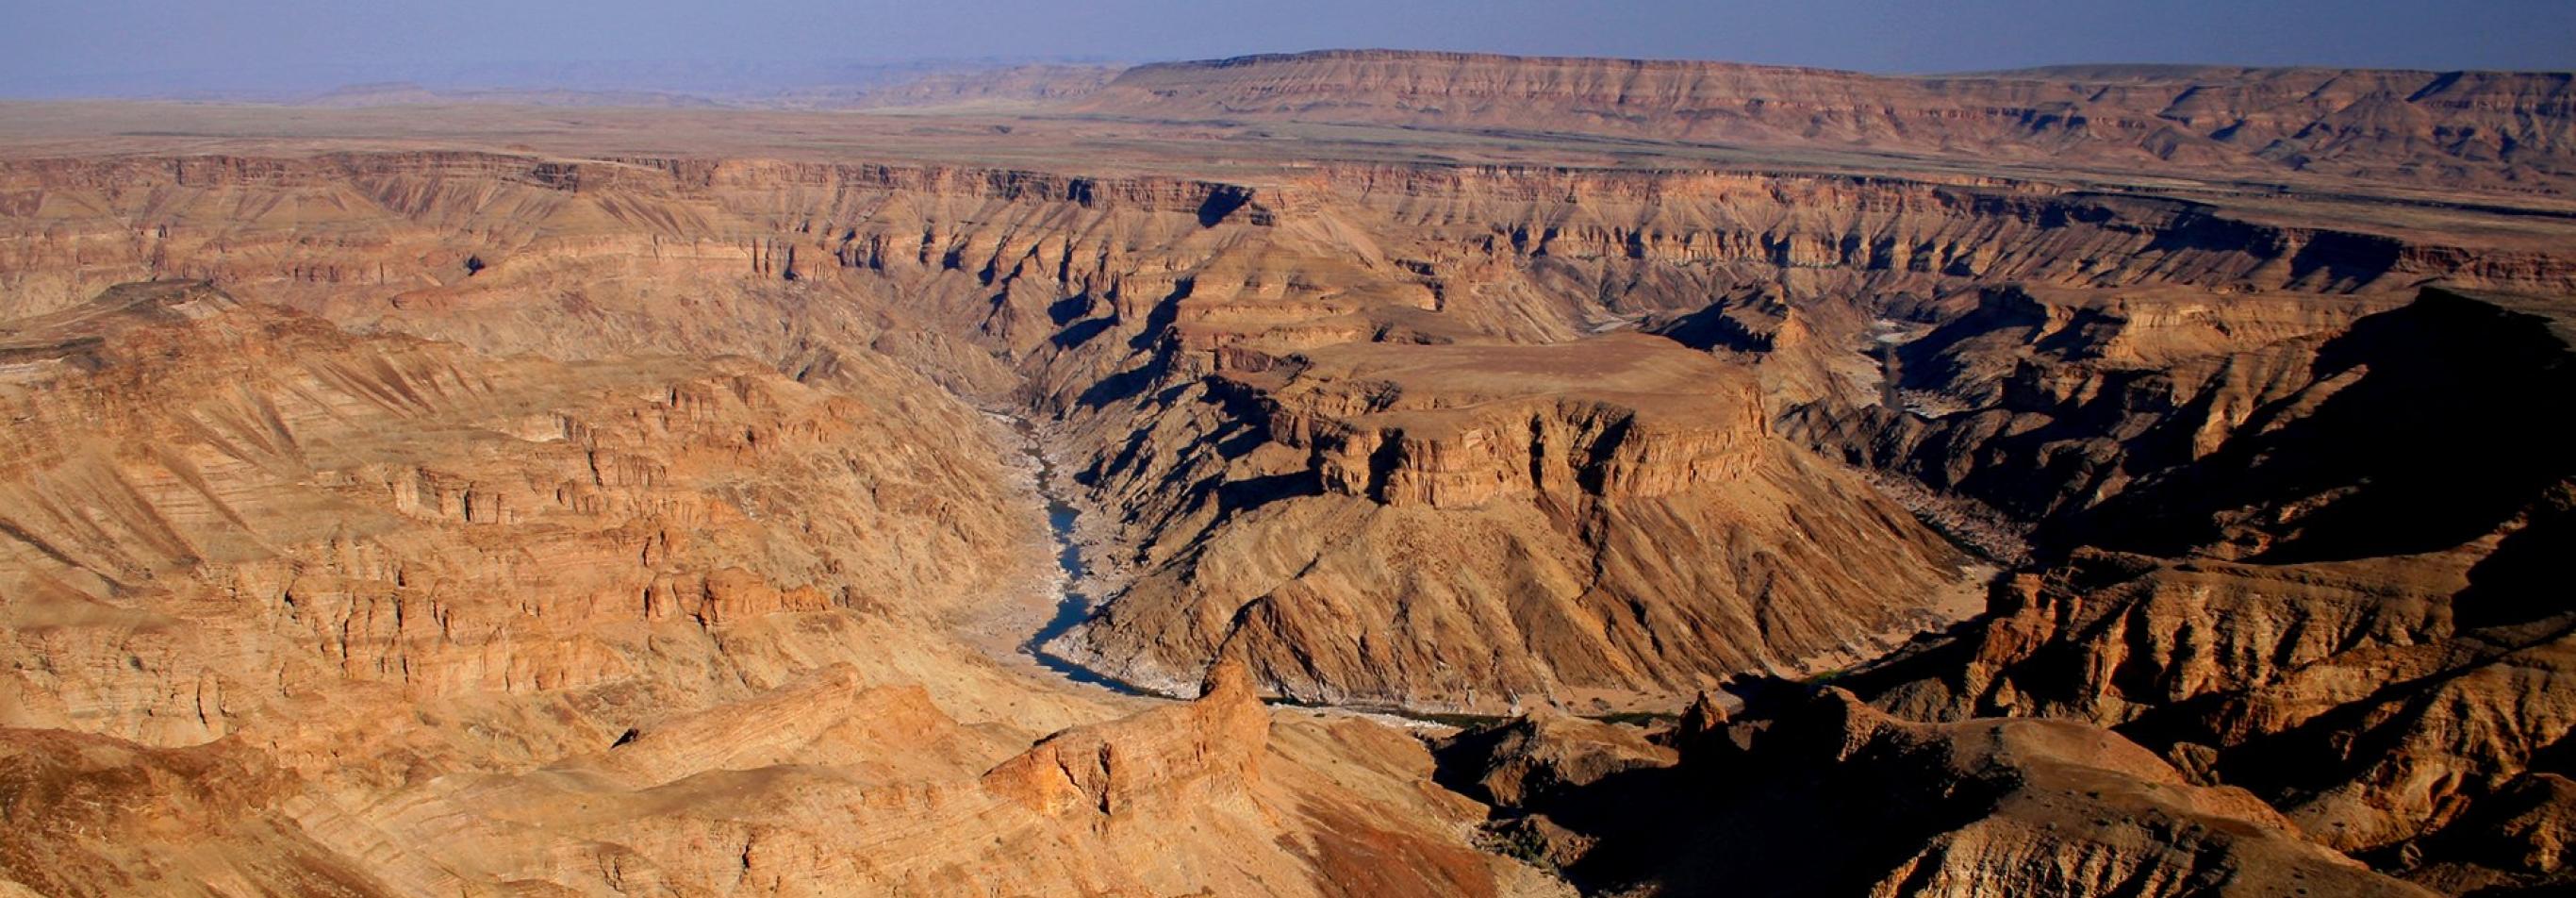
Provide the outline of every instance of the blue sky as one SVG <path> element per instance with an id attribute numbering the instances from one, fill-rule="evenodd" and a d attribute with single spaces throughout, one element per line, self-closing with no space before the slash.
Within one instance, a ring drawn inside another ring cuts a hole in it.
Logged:
<path id="1" fill-rule="evenodd" d="M 1580 2 L 1576 0 L 1322 0 L 1258 3 L 1121 0 L 1093 3 L 981 0 L 888 3 L 836 0 L 203 0 L 0 0 L 0 96 L 118 92 L 321 89 L 352 82 L 404 80 L 451 84 L 647 80 L 658 70 L 671 82 L 804 80 L 837 64 L 924 58 L 1162 60 L 1334 47 L 1388 47 L 1729 60 L 1902 72 L 1955 71 L 2080 62 L 2191 62 L 2432 68 L 2576 69 L 2576 0 L 2265 0 L 2144 2 L 1820 0 Z"/>

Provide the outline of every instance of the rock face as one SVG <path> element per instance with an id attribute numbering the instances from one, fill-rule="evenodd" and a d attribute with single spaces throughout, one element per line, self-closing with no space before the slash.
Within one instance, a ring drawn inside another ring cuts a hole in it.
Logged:
<path id="1" fill-rule="evenodd" d="M 1267 746 L 1270 722 L 1248 675 L 1240 663 L 1214 666 L 1197 700 L 1184 707 L 1158 709 L 1107 724 L 1057 733 L 985 775 L 983 784 L 1037 810 L 1054 815 L 1080 809 L 1107 816 L 1136 815 L 1140 807 L 1154 810 L 1219 803 L 1241 805 L 1259 782 L 1259 768 Z"/>
<path id="2" fill-rule="evenodd" d="M 90 895 L 135 894 L 210 896 L 260 891 L 317 896 L 375 896 L 395 893 L 355 863 L 309 838 L 281 805 L 290 800 L 293 783 L 255 750 L 229 740 L 181 749 L 155 749 L 112 738 L 51 729 L 0 729 L 0 796 L 8 808 L 0 836 L 0 895 Z"/>
<path id="3" fill-rule="evenodd" d="M 2079 523 L 2078 537 L 2107 546 L 2282 561 L 2352 558 L 2431 551 L 2468 542 L 2495 531 L 2565 484 L 2572 467 L 2551 444 L 2565 435 L 2555 424 L 2568 408 L 2562 389 L 2576 384 L 2576 326 L 2555 302 L 2431 289 L 2404 308 L 2362 319 L 2318 349 L 2305 386 L 2276 405 L 2258 409 L 2245 427 L 2200 461 L 2128 492 Z"/>
<path id="4" fill-rule="evenodd" d="M 1717 734 L 1714 776 L 1740 778 L 1747 817 L 1728 833 L 1754 836 L 1674 875 L 1678 891 L 1692 883 L 1723 884 L 1764 858 L 1764 849 L 1790 850 L 1804 842 L 1794 824 L 1775 829 L 1763 819 L 1801 798 L 1854 816 L 1819 816 L 1826 826 L 1876 833 L 1844 866 L 1805 873 L 1825 882 L 1850 884 L 1873 896 L 2029 894 L 2098 895 L 2272 894 L 2423 895 L 2424 891 L 2378 874 L 2300 838 L 2298 830 L 2251 795 L 2232 789 L 2194 786 L 2146 750 L 2099 729 L 2048 721 L 1970 721 L 1940 726 L 1890 720 L 1845 693 L 1827 691 L 1813 706 L 1794 710 L 1769 727 Z M 1766 879 L 1795 883 L 1804 877 L 1791 866 L 1768 862 Z M 1821 792 L 1810 799 L 1796 785 Z"/>
<path id="5" fill-rule="evenodd" d="M 1879 407 L 1839 413 L 1822 404 L 1801 409 L 1789 428 L 1857 460 L 1901 471 L 2049 525 L 2060 545 L 2101 544 L 2170 554 L 2188 550 L 2229 557 L 2338 557 L 2418 551 L 2456 544 L 2493 526 L 2555 477 L 2543 424 L 2493 385 L 2558 378 L 2560 338 L 2521 301 L 2431 290 L 2399 309 L 2382 302 L 2302 297 L 2247 298 L 2219 304 L 2187 295 L 2113 301 L 2087 297 L 2053 303 L 2007 289 L 1987 297 L 1977 311 L 1893 351 L 1903 364 L 1898 389 L 1920 397 L 1906 413 Z M 2376 431 L 2387 434 L 2340 450 L 2323 444 Z M 2341 494 L 2362 481 L 2375 486 L 2355 496 Z"/>
<path id="6" fill-rule="evenodd" d="M 1880 401 L 1863 404 L 1816 402 L 1795 407 L 1783 428 L 1822 450 L 1871 466 L 1901 472 L 1939 490 L 1972 497 L 2024 519 L 2053 523 L 2080 515 L 2141 482 L 2205 459 L 2244 428 L 2258 428 L 2328 374 L 2315 372 L 2321 348 L 2363 318 L 2399 305 L 2395 298 L 2291 294 L 2224 296 L 2188 289 L 2069 290 L 2013 286 L 1985 290 L 1970 310 L 1920 337 L 1880 349 L 1889 378 Z"/>
<path id="7" fill-rule="evenodd" d="M 420 699 L 477 693 L 528 694 L 602 686 L 650 670 L 706 664 L 713 629 L 783 613 L 824 614 L 846 627 L 901 603 L 930 614 L 999 578 L 953 562 L 1027 538 L 1002 512 L 1006 479 L 985 453 L 903 450 L 893 437 L 908 423 L 963 441 L 993 439 L 979 419 L 950 405 L 863 402 L 810 389 L 749 364 L 707 366 L 675 359 L 584 366 L 480 360 L 458 347 L 398 337 L 356 338 L 309 317 L 234 301 L 203 285 L 161 284 L 112 289 L 94 304 L 8 325 L 5 397 L 13 417 L 4 472 L 10 680 L 33 721 L 168 745 L 220 737 L 258 718 L 311 716 L 364 693 Z M 698 634 L 676 643 L 654 637 L 664 627 Z"/>
<path id="8" fill-rule="evenodd" d="M 1237 652 L 1267 681 L 1299 700 L 1489 711 L 1536 701 L 1679 707 L 1679 697 L 1741 671 L 1807 673 L 1876 652 L 1870 641 L 1943 623 L 1924 601 L 1958 581 L 1957 557 L 1890 502 L 1773 436 L 1751 375 L 1653 336 L 1619 335 L 1541 347 L 1361 344 L 1326 347 L 1219 376 L 1211 404 L 1241 409 L 1206 454 L 1177 459 L 1161 483 L 1211 483 L 1173 509 L 1134 582 L 1059 649 L 1141 682 L 1167 683 L 1222 652 Z M 1130 500 L 1148 508 L 1170 495 L 1150 484 Z"/>
<path id="9" fill-rule="evenodd" d="M 1532 715 L 1466 730 L 1435 745 L 1438 780 L 1450 789 L 1482 801 L 1494 810 L 1482 828 L 1483 843 L 1490 849 L 1566 878 L 1597 851 L 1607 855 L 1631 849 L 1628 832 L 1593 812 L 1647 796 L 1655 786 L 1666 784 L 1677 755 L 1670 747 L 1653 741 L 1633 728 L 1542 711 Z M 1591 832 L 1580 832 L 1552 817 L 1550 813 L 1568 814 L 1572 825 Z M 1608 848 L 1601 847 L 1604 835 L 1614 840 Z"/>
<path id="10" fill-rule="evenodd" d="M 2572 716 L 2562 694 L 2571 613 L 2544 571 L 2565 541 L 2573 471 L 2559 445 L 2572 342 L 2563 315 L 2523 300 L 2433 291 L 2409 306 L 2367 318 L 2317 348 L 2307 382 L 2202 458 L 2124 491 L 2079 532 L 2090 539 L 2166 552 L 2167 557 L 2086 549 L 1996 592 L 1988 617 L 1951 644 L 1934 644 L 1861 675 L 1854 684 L 1899 713 L 1936 718 L 2002 713 L 2071 718 L 2119 727 L 2207 780 L 2243 786 L 2280 806 L 2320 842 L 2441 883 L 2549 880 L 2567 875 L 2547 851 L 2497 849 L 2543 821 Z"/>
<path id="11" fill-rule="evenodd" d="M 1530 809 L 1554 804 L 1630 771 L 1670 767 L 1678 759 L 1671 748 L 1652 742 L 1633 728 L 1547 712 L 1460 733 L 1438 749 L 1459 789 L 1501 809 Z"/>
<path id="12" fill-rule="evenodd" d="M 1647 499 L 1748 477 L 1772 433 L 1750 374 L 1648 337 L 1623 335 L 1546 347 L 1347 344 L 1309 352 L 1265 371 L 1219 374 L 1226 389 L 1248 396 L 1269 413 L 1263 427 L 1284 447 L 1307 454 L 1326 493 L 1367 498 L 1388 506 L 1463 510 L 1500 500 L 1552 495 L 1600 500 Z M 1530 421 L 1530 439 L 1521 442 L 1499 424 L 1519 419 Z"/>
<path id="13" fill-rule="evenodd" d="M 1824 149 L 1862 149 L 2009 159 L 2073 159 L 2126 166 L 2256 172 L 2276 176 L 2311 170 L 2403 181 L 2427 172 L 2493 189 L 2566 193 L 2576 172 L 2575 99 L 2565 74 L 2190 67 L 2069 67 L 1961 76 L 1883 77 L 1850 72 L 1721 63 L 1387 51 L 1325 51 L 1139 66 L 1119 75 L 1085 109 L 1142 116 L 1378 123 L 1622 135 Z"/>
<path id="14" fill-rule="evenodd" d="M 1899 683 L 1859 680 L 1902 713 L 1939 717 L 1976 713 L 2009 713 L 2080 719 L 2118 726 L 2212 781 L 2241 785 L 2278 804 L 2321 842 L 2407 870 L 2438 861 L 2494 862 L 2472 836 L 2443 837 L 2444 832 L 2475 832 L 2489 802 L 2520 803 L 2561 769 L 2558 746 L 2571 724 L 2563 701 L 2568 615 L 2516 572 L 2514 558 L 2556 539 L 2557 523 L 2511 527 L 2512 536 L 2434 555 L 2270 566 L 2085 554 L 1997 599 L 1992 616 L 1958 646 L 1932 650 L 1881 670 Z M 2564 876 L 2564 867 L 2543 853 L 2499 865 L 2520 875 Z"/>

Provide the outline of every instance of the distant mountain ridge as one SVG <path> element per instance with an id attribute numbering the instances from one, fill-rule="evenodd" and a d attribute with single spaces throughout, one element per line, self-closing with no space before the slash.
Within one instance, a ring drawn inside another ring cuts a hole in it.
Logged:
<path id="1" fill-rule="evenodd" d="M 1168 119 L 1291 120 L 1459 129 L 1583 133 L 1665 140 L 1864 150 L 2144 169 L 2182 168 L 2246 176 L 2303 173 L 2420 185 L 2563 195 L 2576 191 L 2576 74 L 2199 66 L 2077 66 L 1978 74 L 1903 76 L 1737 63 L 1338 50 L 1145 65 L 1129 69 L 1079 106 L 1087 112 Z"/>
<path id="2" fill-rule="evenodd" d="M 429 78 L 364 84 L 278 101 L 317 106 L 475 105 L 791 109 L 950 108 L 1175 122 L 1374 125 L 1504 134 L 1556 134 L 1795 151 L 1852 152 L 2108 172 L 2188 175 L 2260 182 L 2339 180 L 2423 190 L 2576 198 L 2576 73 L 2142 64 L 2078 64 L 1984 72 L 1902 75 L 1732 62 L 1537 56 L 1394 50 L 1324 50 L 1150 64 L 969 62 L 821 67 L 786 80 L 707 75 L 707 86 L 526 78 L 477 88 Z"/>

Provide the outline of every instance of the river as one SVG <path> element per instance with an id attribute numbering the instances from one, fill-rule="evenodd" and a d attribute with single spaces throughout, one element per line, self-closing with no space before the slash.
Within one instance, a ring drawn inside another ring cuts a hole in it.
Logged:
<path id="1" fill-rule="evenodd" d="M 1050 533 L 1064 585 L 1051 618 L 1019 648 L 1043 668 L 1076 684 L 1100 687 L 1125 695 L 1167 699 L 1174 696 L 1135 686 L 1048 651 L 1046 645 L 1074 629 L 1091 616 L 1093 604 L 1079 589 L 1087 572 L 1076 536 L 1079 511 L 1061 497 L 1061 473 L 1046 453 L 1035 425 L 1023 417 L 1009 416 L 1014 428 L 1022 438 L 1023 451 L 1037 467 L 1036 485 L 1045 505 Z M 1466 728 L 1509 720 L 1502 716 L 1416 712 L 1398 708 L 1368 705 L 1315 705 L 1276 697 L 1263 699 L 1267 704 L 1335 716 L 1361 718 L 1412 730 L 1426 726 Z M 1613 714 L 1594 717 L 1614 721 L 1630 718 L 1671 717 L 1667 714 Z"/>
<path id="2" fill-rule="evenodd" d="M 1055 543 L 1057 563 L 1063 575 L 1063 590 L 1057 598 L 1054 614 L 1020 648 L 1044 668 L 1075 683 L 1096 686 L 1131 695 L 1152 694 L 1046 650 L 1046 645 L 1084 622 L 1092 613 L 1092 602 L 1078 590 L 1087 575 L 1075 534 L 1079 512 L 1061 497 L 1059 471 L 1047 455 L 1035 426 L 1024 418 L 1013 417 L 1014 426 L 1023 438 L 1023 450 L 1037 466 L 1037 489 L 1044 500 L 1051 540 Z"/>

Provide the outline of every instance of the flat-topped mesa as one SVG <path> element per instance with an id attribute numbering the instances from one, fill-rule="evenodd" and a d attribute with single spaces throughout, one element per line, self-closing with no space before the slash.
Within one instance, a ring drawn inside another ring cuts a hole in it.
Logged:
<path id="1" fill-rule="evenodd" d="M 1756 383 L 1749 373 L 1666 340 L 1640 335 L 1618 336 L 1546 346 L 1348 344 L 1316 350 L 1279 369 L 1228 376 L 1236 384 L 1260 390 L 1272 432 L 1283 445 L 1307 451 L 1325 490 L 1397 506 L 1472 507 L 1503 497 L 1545 496 L 1561 500 L 1644 498 L 1749 475 L 1770 432 Z"/>

